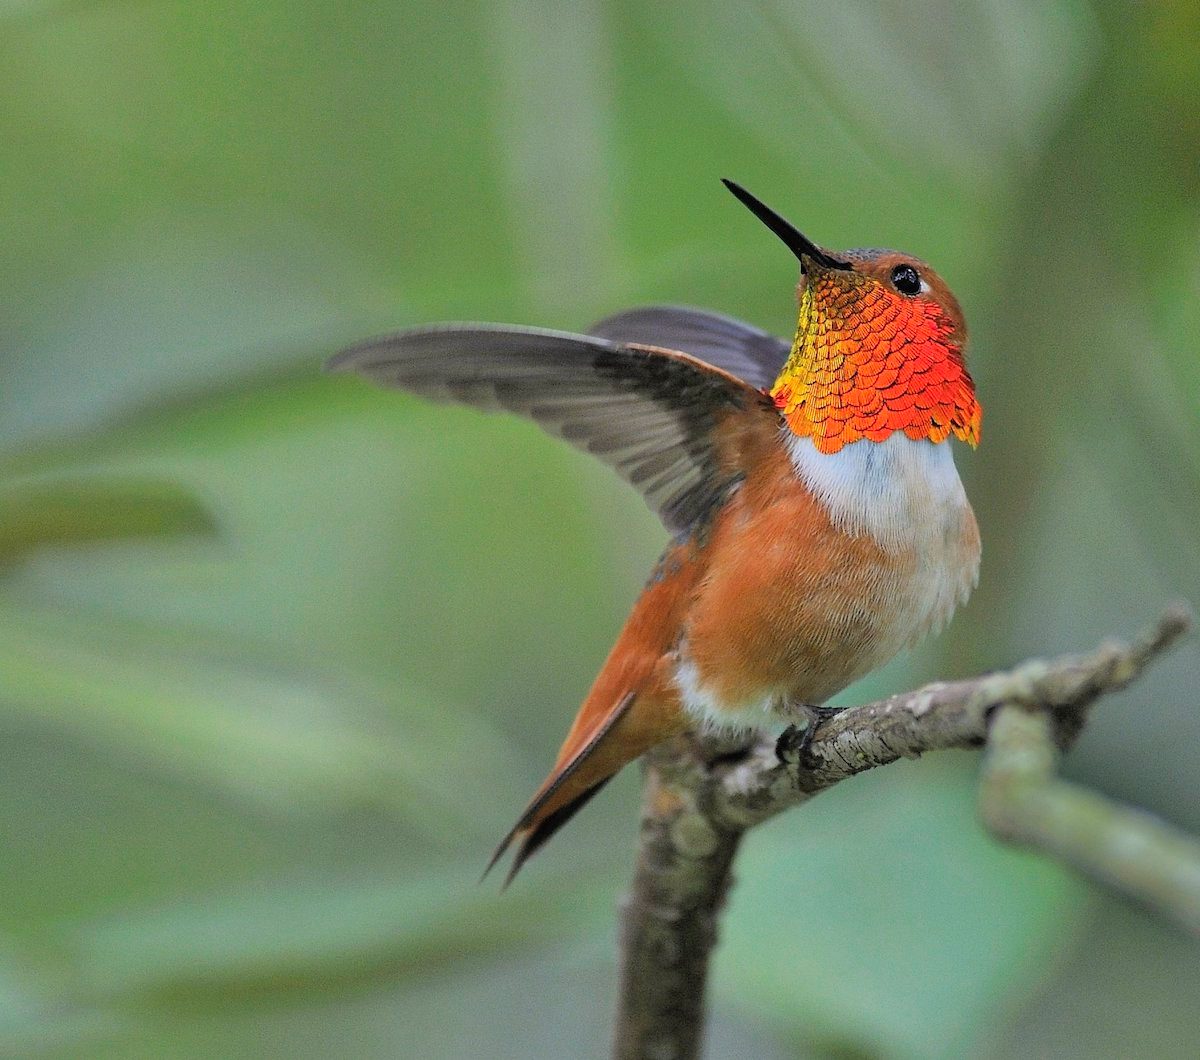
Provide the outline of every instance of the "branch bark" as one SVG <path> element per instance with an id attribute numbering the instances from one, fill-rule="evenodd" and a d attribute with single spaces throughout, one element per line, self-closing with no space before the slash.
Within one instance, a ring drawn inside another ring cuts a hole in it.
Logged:
<path id="1" fill-rule="evenodd" d="M 700 1054 L 707 968 L 740 839 L 747 830 L 860 772 L 932 750 L 987 747 L 980 794 L 982 820 L 999 839 L 1036 847 L 1101 882 L 1146 903 L 1200 934 L 1200 844 L 1144 813 L 1122 807 L 1053 777 L 1057 756 L 1077 739 L 1096 700 L 1125 686 L 1191 627 L 1186 608 L 1168 609 L 1156 626 L 1131 643 L 1107 642 L 1089 654 L 1026 662 L 1012 671 L 941 683 L 836 713 L 817 723 L 808 742 L 791 734 L 779 742 L 692 735 L 660 747 L 648 757 L 636 870 L 622 913 L 622 965 L 614 1049 L 617 1060 L 690 1060 Z"/>

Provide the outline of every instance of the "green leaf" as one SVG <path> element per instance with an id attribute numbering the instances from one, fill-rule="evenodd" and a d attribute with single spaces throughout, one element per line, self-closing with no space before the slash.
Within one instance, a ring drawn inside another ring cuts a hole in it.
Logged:
<path id="1" fill-rule="evenodd" d="M 56 479 L 28 482 L 7 482 L 0 485 L 0 565 L 9 565 L 38 547 L 78 545 L 135 538 L 215 534 L 216 528 L 210 513 L 193 494 L 166 480 L 130 477 L 126 478 Z"/>

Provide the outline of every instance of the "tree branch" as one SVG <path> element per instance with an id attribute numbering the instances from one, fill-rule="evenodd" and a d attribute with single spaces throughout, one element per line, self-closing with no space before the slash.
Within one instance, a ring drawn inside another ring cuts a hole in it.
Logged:
<path id="1" fill-rule="evenodd" d="M 999 838 L 1038 849 L 1090 877 L 1143 902 L 1200 937 L 1200 843 L 1145 812 L 1119 804 L 1054 776 L 1058 758 L 1047 714 L 1006 705 L 993 720 L 981 781 L 980 812 L 989 829 Z"/>
<path id="2" fill-rule="evenodd" d="M 745 831 L 862 771 L 937 749 L 988 747 L 981 787 L 981 812 L 987 826 L 1001 839 L 1028 844 L 1200 931 L 1200 845 L 1145 814 L 1121 807 L 1052 777 L 1057 756 L 1077 739 L 1097 698 L 1124 687 L 1190 627 L 1189 612 L 1179 606 L 1166 611 L 1155 627 L 1130 644 L 1107 642 L 1090 654 L 1027 662 L 1012 671 L 941 683 L 836 713 L 817 724 L 810 739 L 771 741 L 692 736 L 659 747 L 648 758 L 637 863 L 632 888 L 622 910 L 622 969 L 614 1051 L 617 1060 L 688 1060 L 699 1055 L 707 967 L 739 842 Z"/>

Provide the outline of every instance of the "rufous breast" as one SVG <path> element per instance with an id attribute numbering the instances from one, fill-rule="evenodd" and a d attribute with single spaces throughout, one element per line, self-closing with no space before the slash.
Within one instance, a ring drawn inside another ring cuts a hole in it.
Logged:
<path id="1" fill-rule="evenodd" d="M 947 444 L 911 439 L 899 431 L 884 441 L 860 440 L 829 454 L 784 427 L 740 442 L 760 449 L 742 464 L 753 469 L 717 520 L 704 544 L 708 570 L 699 583 L 676 654 L 676 679 L 685 709 L 710 727 L 760 727 L 791 703 L 820 703 L 947 621 L 975 584 L 980 555 L 978 529 Z"/>

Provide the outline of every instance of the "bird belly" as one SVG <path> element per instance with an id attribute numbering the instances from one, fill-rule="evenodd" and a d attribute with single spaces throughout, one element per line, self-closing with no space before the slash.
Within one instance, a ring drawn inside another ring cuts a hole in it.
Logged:
<path id="1" fill-rule="evenodd" d="M 912 478 L 913 482 L 888 482 L 896 496 L 909 494 L 909 518 L 889 514 L 885 527 L 847 521 L 847 495 L 823 496 L 800 470 L 787 449 L 745 481 L 710 533 L 708 571 L 693 600 L 676 653 L 675 679 L 686 711 L 707 727 L 750 728 L 768 724 L 791 703 L 821 703 L 945 622 L 974 583 L 979 554 L 977 529 L 960 484 L 931 506 L 927 451 L 908 452 L 899 443 L 894 447 L 903 460 L 891 473 Z M 878 473 L 876 452 L 866 478 L 852 465 L 845 476 L 867 504 L 879 496 L 871 481 Z M 889 443 L 862 442 L 879 450 Z M 849 461 L 865 459 L 862 450 Z"/>

